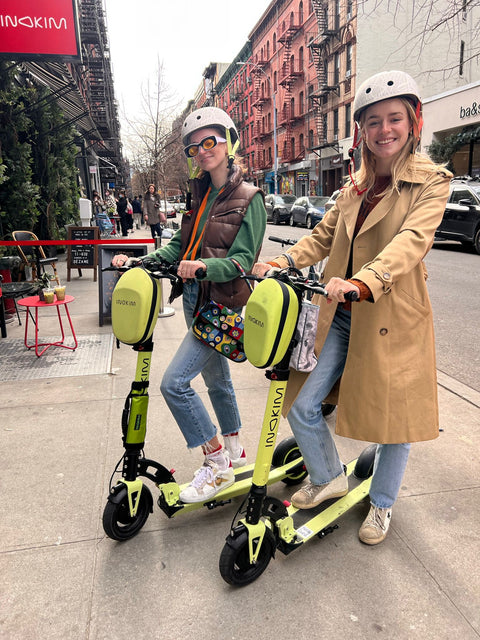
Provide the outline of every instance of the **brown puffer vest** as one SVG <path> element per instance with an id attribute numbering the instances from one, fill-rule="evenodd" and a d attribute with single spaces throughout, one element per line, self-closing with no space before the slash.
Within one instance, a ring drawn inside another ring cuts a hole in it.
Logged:
<path id="1" fill-rule="evenodd" d="M 202 241 L 200 254 L 199 258 L 225 258 L 232 245 L 243 221 L 247 208 L 256 193 L 263 193 L 260 189 L 244 182 L 240 168 L 234 165 L 224 189 L 217 197 L 209 212 Z M 201 305 L 209 299 L 229 307 L 242 307 L 249 297 L 250 291 L 246 283 L 238 277 L 231 281 L 221 283 L 206 281 L 200 281 L 200 294 L 198 304 Z M 181 251 L 179 255 L 183 255 L 188 245 L 200 204 L 207 190 L 209 182 L 209 175 L 202 178 L 193 180 L 191 185 L 194 205 L 193 215 L 184 214 L 182 219 L 181 236 Z"/>

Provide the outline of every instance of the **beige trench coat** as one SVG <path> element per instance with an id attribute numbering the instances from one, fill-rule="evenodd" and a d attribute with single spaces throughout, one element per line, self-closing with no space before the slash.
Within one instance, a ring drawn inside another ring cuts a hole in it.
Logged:
<path id="1" fill-rule="evenodd" d="M 400 192 L 383 198 L 370 213 L 353 243 L 353 277 L 366 283 L 372 292 L 373 302 L 352 303 L 350 340 L 346 364 L 339 388 L 336 433 L 351 438 L 379 443 L 398 443 L 428 440 L 438 436 L 438 414 L 435 351 L 432 312 L 426 286 L 427 274 L 423 259 L 432 246 L 435 230 L 441 222 L 449 190 L 450 174 L 446 171 L 440 171 L 426 159 L 413 157 L 403 172 Z M 335 205 L 312 231 L 288 251 L 299 269 L 330 256 L 322 280 L 327 283 L 332 276 L 345 277 L 361 199 L 350 186 L 339 195 Z M 327 305 L 325 298 L 312 300 L 321 306 L 316 342 L 316 354 L 321 350 L 335 313 L 336 303 Z M 286 416 L 308 374 L 291 371 L 284 408 Z M 283 256 L 275 259 L 282 267 L 289 265 Z"/>

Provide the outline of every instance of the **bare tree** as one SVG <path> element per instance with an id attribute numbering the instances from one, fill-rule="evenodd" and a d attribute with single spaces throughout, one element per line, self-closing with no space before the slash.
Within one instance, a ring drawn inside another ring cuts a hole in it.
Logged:
<path id="1" fill-rule="evenodd" d="M 172 129 L 172 124 L 180 108 L 180 103 L 165 81 L 163 65 L 158 59 L 156 74 L 152 81 L 148 81 L 141 91 L 140 115 L 134 119 L 124 116 L 128 127 L 124 139 L 129 153 L 134 174 L 133 184 L 137 191 L 146 192 L 149 183 L 155 184 L 160 190 L 165 200 L 169 188 L 178 184 L 179 167 L 183 168 L 183 175 L 186 183 L 186 162 L 182 159 L 179 138 Z"/>

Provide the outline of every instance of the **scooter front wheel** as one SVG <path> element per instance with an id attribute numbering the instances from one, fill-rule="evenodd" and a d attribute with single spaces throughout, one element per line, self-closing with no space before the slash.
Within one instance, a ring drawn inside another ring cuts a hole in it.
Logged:
<path id="1" fill-rule="evenodd" d="M 125 541 L 135 536 L 141 529 L 144 525 L 152 509 L 153 501 L 150 490 L 144 484 L 140 495 L 138 507 L 135 516 L 130 515 L 128 500 L 128 494 L 126 488 L 122 489 L 121 494 L 117 496 L 115 501 L 108 501 L 105 507 L 103 515 L 103 527 L 106 535 L 115 540 L 120 541 Z"/>
<path id="2" fill-rule="evenodd" d="M 219 562 L 219 568 L 222 578 L 229 584 L 236 586 L 245 586 L 256 580 L 265 570 L 274 554 L 275 548 L 275 541 L 273 535 L 269 529 L 265 529 L 265 534 L 261 543 L 261 548 L 256 563 L 250 564 L 248 532 L 246 528 L 242 526 L 233 531 L 227 539 L 221 554 Z"/>
<path id="3" fill-rule="evenodd" d="M 272 459 L 272 464 L 278 468 L 294 460 L 302 457 L 302 456 L 295 438 L 292 436 L 281 441 L 275 449 Z M 308 473 L 302 460 L 301 462 L 290 470 L 287 476 L 281 480 L 288 486 L 292 486 L 300 483 L 305 479 Z"/>

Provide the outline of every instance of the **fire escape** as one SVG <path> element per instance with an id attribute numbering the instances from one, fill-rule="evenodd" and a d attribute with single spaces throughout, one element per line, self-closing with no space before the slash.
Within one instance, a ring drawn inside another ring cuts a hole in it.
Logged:
<path id="1" fill-rule="evenodd" d="M 314 107 L 315 121 L 318 138 L 318 149 L 334 145 L 328 142 L 327 120 L 328 98 L 330 94 L 339 95 L 339 83 L 332 82 L 331 74 L 328 73 L 327 60 L 327 53 L 331 51 L 339 41 L 340 35 L 338 25 L 330 29 L 328 15 L 329 0 L 311 0 L 317 20 L 318 32 L 308 44 L 312 54 L 317 74 L 318 86 L 316 91 L 310 94 L 310 98 Z"/>
<path id="2" fill-rule="evenodd" d="M 102 138 L 102 142 L 95 145 L 95 150 L 99 157 L 108 159 L 107 166 L 102 166 L 102 178 L 107 179 L 115 179 L 115 172 L 112 165 L 120 167 L 122 160 L 122 155 L 120 141 L 120 127 L 114 93 L 113 79 L 110 62 L 108 40 L 104 13 L 101 0 L 81 0 L 80 7 L 80 27 L 85 69 L 84 73 L 86 92 L 85 96 L 90 110 L 91 116 Z"/>
<path id="3" fill-rule="evenodd" d="M 294 122 L 301 114 L 295 112 L 294 102 L 292 92 L 292 88 L 294 84 L 299 78 L 303 77 L 303 71 L 302 66 L 299 60 L 295 61 L 294 55 L 292 53 L 292 41 L 294 37 L 303 26 L 299 15 L 292 12 L 290 15 L 287 23 L 282 25 L 283 27 L 278 39 L 279 43 L 283 44 L 283 63 L 280 72 L 279 83 L 284 89 L 283 103 L 278 115 L 278 125 L 285 128 L 281 157 L 283 162 L 293 162 L 304 153 L 300 148 L 296 154 L 294 140 L 292 136 L 292 130 Z"/>
<path id="4" fill-rule="evenodd" d="M 255 169 L 262 170 L 269 168 L 272 165 L 273 159 L 267 156 L 265 150 L 264 141 L 271 133 L 271 126 L 269 126 L 266 110 L 266 105 L 273 100 L 273 96 L 271 95 L 270 84 L 266 75 L 265 68 L 269 65 L 268 61 L 261 57 L 256 57 L 254 64 L 250 68 L 250 72 L 253 85 L 252 100 L 251 104 L 255 111 L 253 135 L 255 160 L 254 164 Z"/>

